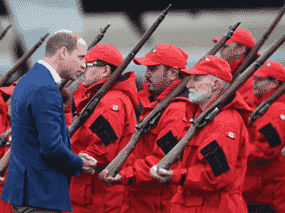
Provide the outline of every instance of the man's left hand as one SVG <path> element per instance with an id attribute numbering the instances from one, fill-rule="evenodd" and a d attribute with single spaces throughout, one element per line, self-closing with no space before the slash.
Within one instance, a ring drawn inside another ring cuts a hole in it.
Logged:
<path id="1" fill-rule="evenodd" d="M 99 179 L 103 182 L 107 184 L 108 186 L 112 186 L 116 184 L 121 184 L 121 181 L 122 177 L 120 173 L 118 173 L 114 176 L 116 177 L 108 176 L 109 171 L 107 170 L 103 170 L 99 175 Z"/>
<path id="2" fill-rule="evenodd" d="M 162 183 L 165 183 L 170 181 L 173 175 L 173 171 L 171 170 L 166 170 L 162 168 L 159 168 L 158 173 L 157 171 L 157 167 L 156 165 L 152 167 L 149 171 L 150 175 L 155 179 Z"/>

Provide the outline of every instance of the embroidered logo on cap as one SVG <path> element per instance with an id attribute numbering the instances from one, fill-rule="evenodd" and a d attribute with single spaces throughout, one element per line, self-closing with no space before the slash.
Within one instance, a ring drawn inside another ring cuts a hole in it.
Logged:
<path id="1" fill-rule="evenodd" d="M 227 136 L 228 134 L 228 138 L 229 137 L 233 139 L 234 139 L 234 133 L 230 132 L 228 132 Z"/>
<path id="2" fill-rule="evenodd" d="M 151 51 L 146 54 L 151 54 L 152 52 L 155 53 L 156 51 L 157 46 L 156 45 L 150 50 Z"/>
<path id="3" fill-rule="evenodd" d="M 112 109 L 115 111 L 117 111 L 118 110 L 118 106 L 117 105 L 113 105 Z"/>
<path id="4" fill-rule="evenodd" d="M 285 115 L 281 114 L 280 117 L 282 120 L 285 120 Z"/>

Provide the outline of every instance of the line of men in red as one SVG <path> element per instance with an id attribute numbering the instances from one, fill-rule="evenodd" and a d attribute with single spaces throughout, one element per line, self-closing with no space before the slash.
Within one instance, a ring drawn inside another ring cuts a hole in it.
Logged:
<path id="1" fill-rule="evenodd" d="M 135 64 L 147 66 L 142 91 L 137 92 L 134 72 L 124 73 L 102 99 L 93 113 L 71 138 L 72 150 L 75 154 L 87 154 L 98 161 L 95 175 L 81 174 L 79 177 L 72 176 L 70 190 L 73 213 L 108 212 L 248 212 L 248 206 L 269 203 L 276 212 L 285 212 L 285 196 L 282 192 L 284 181 L 284 160 L 280 153 L 284 145 L 285 112 L 284 95 L 280 96 L 271 106 L 267 112 L 256 120 L 250 127 L 246 127 L 250 113 L 285 81 L 285 69 L 280 63 L 269 61 L 262 67 L 240 88 L 233 100 L 224 107 L 214 120 L 192 138 L 179 160 L 168 170 L 161 169 L 158 176 L 156 165 L 178 142 L 185 134 L 195 118 L 229 87 L 234 73 L 238 67 L 245 59 L 255 42 L 251 34 L 242 28 L 238 28 L 232 37 L 220 51 L 220 57 L 208 56 L 191 69 L 185 69 L 188 56 L 182 49 L 170 44 L 159 44 L 143 57 L 134 59 Z M 112 73 L 123 61 L 122 55 L 114 46 L 100 43 L 86 54 L 86 73 L 78 89 L 73 93 L 76 109 L 79 113 Z M 142 138 L 119 172 L 115 177 L 108 176 L 108 171 L 104 169 L 128 143 L 137 123 L 135 109 L 141 109 L 140 121 L 146 117 L 179 83 L 183 77 L 191 75 L 186 89 L 170 103 L 162 115 L 157 125 L 146 134 Z M 72 119 L 72 111 L 70 106 L 66 111 L 66 120 L 68 127 Z M 102 170 L 104 176 L 99 181 L 98 174 Z M 221 38 L 215 38 L 216 43 Z"/>

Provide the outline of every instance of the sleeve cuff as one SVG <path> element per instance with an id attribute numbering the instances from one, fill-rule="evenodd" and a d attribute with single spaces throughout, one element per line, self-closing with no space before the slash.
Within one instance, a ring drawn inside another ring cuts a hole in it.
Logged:
<path id="1" fill-rule="evenodd" d="M 182 184 L 182 186 L 184 182 L 186 175 L 186 170 L 184 169 L 180 170 L 177 169 L 173 170 L 173 175 L 171 179 L 171 183 L 175 185 L 180 185 Z M 181 179 L 183 182 L 183 183 L 182 183 L 181 183 Z M 183 178 L 184 180 L 182 180 Z M 183 176 L 185 177 L 182 177 Z"/>
<path id="2" fill-rule="evenodd" d="M 128 167 L 120 171 L 122 178 L 121 182 L 122 182 L 123 185 L 129 185 L 130 179 L 131 177 L 131 182 L 134 184 L 135 183 L 134 174 L 132 167 Z"/>

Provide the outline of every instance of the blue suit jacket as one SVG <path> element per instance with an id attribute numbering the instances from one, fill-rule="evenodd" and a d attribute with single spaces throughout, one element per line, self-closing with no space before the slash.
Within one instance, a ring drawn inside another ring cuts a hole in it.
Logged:
<path id="1" fill-rule="evenodd" d="M 11 155 L 9 164 L 8 173 L 2 194 L 1 199 L 14 204 L 23 206 L 25 205 L 51 209 L 71 211 L 71 205 L 69 193 L 69 187 L 71 176 L 75 175 L 79 176 L 82 166 L 82 162 L 81 158 L 71 152 L 71 148 L 69 135 L 65 120 L 63 104 L 60 92 L 48 69 L 37 62 L 32 69 L 19 81 L 14 90 L 11 102 L 11 122 L 12 132 Z"/>

